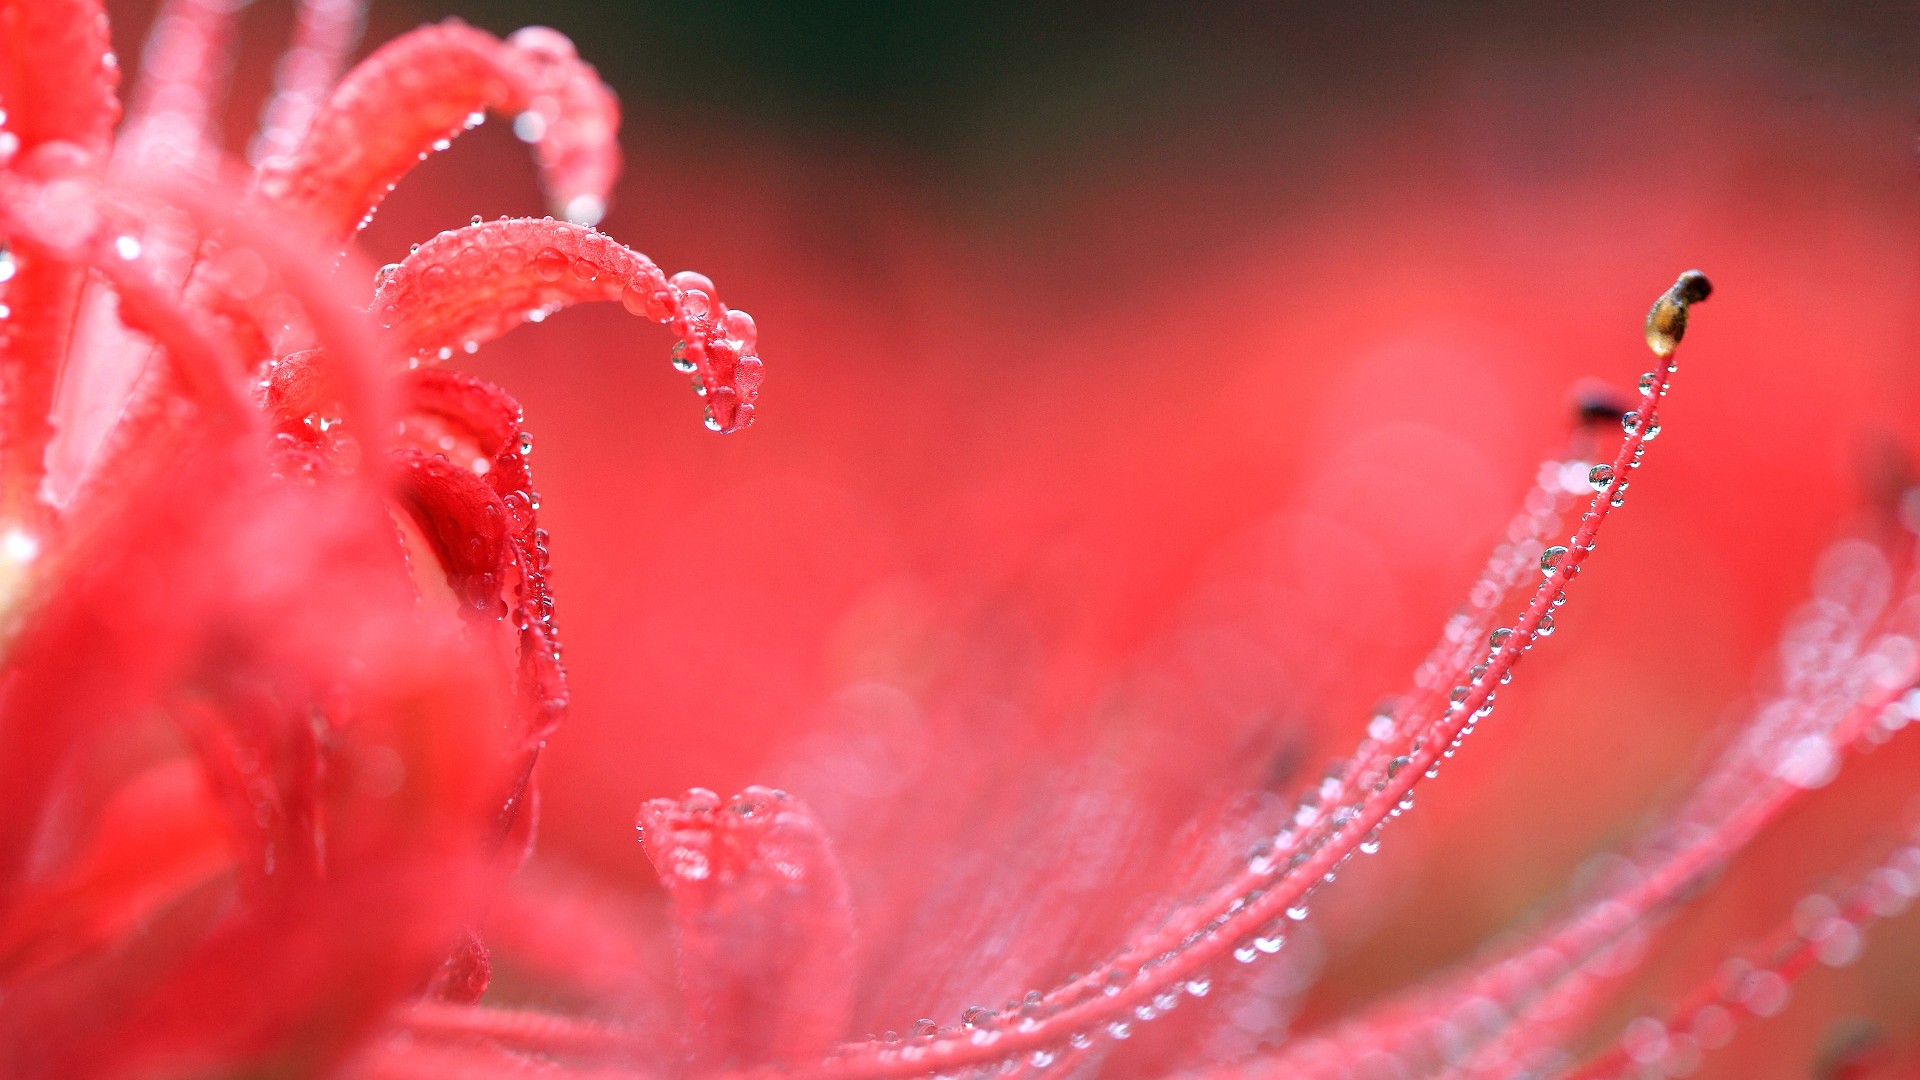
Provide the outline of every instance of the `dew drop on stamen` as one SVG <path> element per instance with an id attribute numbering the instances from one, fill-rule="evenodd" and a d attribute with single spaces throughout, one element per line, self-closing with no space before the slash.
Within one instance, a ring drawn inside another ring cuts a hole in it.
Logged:
<path id="1" fill-rule="evenodd" d="M 1614 479 L 1614 471 L 1612 466 L 1608 464 L 1596 464 L 1588 472 L 1588 483 L 1597 491 L 1603 491 Z"/>
<path id="2" fill-rule="evenodd" d="M 1545 549 L 1540 558 L 1540 567 L 1544 575 L 1551 576 L 1564 558 L 1568 553 L 1568 547 L 1556 545 Z"/>
<path id="3" fill-rule="evenodd" d="M 673 347 L 671 353 L 671 362 L 675 370 L 684 373 L 693 373 L 698 369 L 695 361 L 687 355 L 688 347 L 686 341 L 678 341 Z"/>

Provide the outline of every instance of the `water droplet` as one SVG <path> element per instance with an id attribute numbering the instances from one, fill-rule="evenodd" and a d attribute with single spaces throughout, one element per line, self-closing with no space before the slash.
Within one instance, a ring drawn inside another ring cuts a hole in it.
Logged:
<path id="1" fill-rule="evenodd" d="M 437 151 L 445 151 L 449 149 L 451 145 L 451 139 L 443 137 L 434 141 L 432 145 L 433 150 Z"/>
<path id="2" fill-rule="evenodd" d="M 686 355 L 688 344 L 684 341 L 678 341 L 673 347 L 671 355 L 674 369 L 683 373 L 691 373 L 697 370 L 697 365 L 695 361 Z"/>
<path id="3" fill-rule="evenodd" d="M 1207 996 L 1212 988 L 1210 979 L 1203 977 L 1195 977 L 1186 981 L 1185 990 L 1191 996 L 1198 998 Z"/>
<path id="4" fill-rule="evenodd" d="M 921 1018 L 916 1020 L 912 1028 L 912 1034 L 917 1037 L 929 1037 L 937 1035 L 940 1030 L 939 1025 L 930 1018 Z"/>
<path id="5" fill-rule="evenodd" d="M 1588 483 L 1597 491 L 1604 491 L 1614 481 L 1614 471 L 1612 466 L 1608 464 L 1596 464 L 1588 471 Z"/>
<path id="6" fill-rule="evenodd" d="M 1286 915 L 1288 919 L 1295 921 L 1301 921 L 1307 918 L 1309 912 L 1306 904 L 1302 903 L 1290 907 L 1286 909 Z"/>
<path id="7" fill-rule="evenodd" d="M 1540 558 L 1540 566 L 1543 574 L 1551 576 L 1564 558 L 1568 553 L 1568 547 L 1555 545 L 1546 548 Z"/>
<path id="8" fill-rule="evenodd" d="M 11 250 L 0 244 L 0 284 L 10 280 L 17 274 L 17 261 Z"/>
<path id="9" fill-rule="evenodd" d="M 530 433 L 522 432 L 519 437 L 518 444 L 518 451 L 523 457 L 532 453 L 534 445 L 534 438 Z"/>
<path id="10" fill-rule="evenodd" d="M 1536 635 L 1543 637 L 1551 636 L 1555 628 L 1552 614 L 1542 614 L 1535 628 Z"/>
<path id="11" fill-rule="evenodd" d="M 568 261 L 564 254 L 554 248 L 544 248 L 533 258 L 533 267 L 537 275 L 542 279 L 549 282 L 558 281 L 566 272 Z"/>
<path id="12" fill-rule="evenodd" d="M 963 1011 L 961 1019 L 964 1026 L 970 1029 L 984 1028 L 992 1025 L 996 1015 L 990 1008 L 974 1004 Z"/>
<path id="13" fill-rule="evenodd" d="M 1116 1020 L 1108 1025 L 1107 1032 L 1113 1039 L 1123 1041 L 1131 1037 L 1132 1031 L 1131 1023 L 1121 1020 Z"/>
<path id="14" fill-rule="evenodd" d="M 139 258 L 143 249 L 143 245 L 139 239 L 130 235 L 122 235 L 115 238 L 113 243 L 116 254 L 123 260 L 131 261 Z"/>
<path id="15" fill-rule="evenodd" d="M 480 226 L 483 222 L 483 216 L 476 214 L 470 218 L 470 226 Z"/>
<path id="16" fill-rule="evenodd" d="M 1503 649 L 1512 636 L 1513 632 L 1510 628 L 1503 628 L 1493 630 L 1489 637 L 1489 643 L 1492 650 L 1497 651 Z"/>
<path id="17" fill-rule="evenodd" d="M 1638 411 L 1628 411 L 1622 415 L 1621 422 L 1624 433 L 1630 436 L 1635 434 L 1639 431 L 1641 419 Z"/>

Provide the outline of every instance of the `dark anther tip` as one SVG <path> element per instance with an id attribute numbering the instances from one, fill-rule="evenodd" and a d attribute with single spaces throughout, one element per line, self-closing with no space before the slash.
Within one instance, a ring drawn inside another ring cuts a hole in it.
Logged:
<path id="1" fill-rule="evenodd" d="M 1708 278 L 1699 270 L 1689 270 L 1682 274 L 1675 283 L 1674 292 L 1680 300 L 1690 304 L 1703 301 L 1711 295 L 1712 285 Z"/>

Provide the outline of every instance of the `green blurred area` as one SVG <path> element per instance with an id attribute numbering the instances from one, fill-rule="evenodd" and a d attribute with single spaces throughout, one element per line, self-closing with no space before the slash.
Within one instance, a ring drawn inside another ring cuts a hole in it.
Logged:
<path id="1" fill-rule="evenodd" d="M 1844 78 L 1920 90 L 1914 44 L 1920 40 L 1920 5 L 1881 2 L 1544 5 L 1517 2 L 1430 4 L 1391 0 L 1356 0 L 1338 5 L 1069 0 L 887 3 L 876 0 L 713 0 L 706 2 L 571 0 L 432 0 L 405 5 L 424 16 L 458 15 L 500 33 L 537 20 L 568 32 L 625 97 L 704 111 L 719 107 L 772 126 L 878 135 L 937 156 L 963 152 L 984 133 L 1070 138 L 1080 126 L 1104 127 L 1138 111 L 1214 103 L 1233 111 L 1256 99 L 1286 113 L 1328 94 L 1363 97 L 1402 92 L 1461 62 L 1506 56 L 1521 64 L 1546 63 L 1632 42 L 1686 65 L 1695 42 L 1733 37 L 1763 38 Z"/>

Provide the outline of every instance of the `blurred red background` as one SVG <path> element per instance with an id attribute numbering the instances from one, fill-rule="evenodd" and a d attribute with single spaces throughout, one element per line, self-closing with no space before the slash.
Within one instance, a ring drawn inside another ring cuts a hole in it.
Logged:
<path id="1" fill-rule="evenodd" d="M 542 761 L 541 864 L 651 902 L 653 876 L 630 831 L 640 801 L 695 785 L 790 784 L 840 833 L 862 915 L 944 888 L 951 870 L 1015 838 L 1005 805 L 983 817 L 981 776 L 1070 783 L 1107 764 L 1167 823 L 1256 748 L 1292 778 L 1351 748 L 1374 701 L 1401 687 L 1568 421 L 1567 388 L 1588 374 L 1629 389 L 1647 363 L 1639 317 L 1679 270 L 1698 265 L 1718 289 L 1696 316 L 1662 435 L 1549 643 L 1526 663 L 1495 718 L 1370 860 L 1315 904 L 1328 953 L 1308 1018 L 1330 1016 L 1454 959 L 1556 893 L 1588 855 L 1625 841 L 1760 687 L 1771 642 L 1821 547 L 1871 509 L 1888 453 L 1912 448 L 1916 339 L 1915 15 L 1893 7 L 1616 7 L 1569 16 L 1520 5 L 1432 12 L 1394 5 L 1345 5 L 1340 15 L 999 8 L 1011 45 L 928 44 L 963 16 L 896 17 L 849 4 L 781 23 L 771 7 L 725 4 L 704 18 L 498 2 L 464 14 L 496 31 L 544 21 L 570 32 L 624 98 L 629 171 L 603 228 L 671 269 L 698 268 L 758 320 L 770 377 L 751 433 L 712 437 L 654 329 L 607 305 L 520 330 L 473 361 L 526 405 L 575 704 Z M 1628 997 L 1646 1004 L 1699 972 L 1907 814 L 1920 754 L 1907 738 L 1855 764 L 1737 865 Z M 1863 1018 L 1910 1058 L 1920 1054 L 1920 927 L 1911 918 L 1876 931 L 1861 965 L 1812 975 L 1795 1008 L 1709 1060 L 1708 1076 L 1812 1075 L 1823 1047 Z M 427 163 L 388 203 L 361 243 L 375 263 L 475 214 L 542 213 L 524 148 L 492 122 Z M 248 127 L 288 17 L 279 4 L 249 10 L 232 126 Z M 369 41 L 458 8 L 380 6 Z M 903 1000 L 870 1021 L 883 1026 L 968 1002 Z M 115 37 L 131 60 L 148 13 L 118 4 Z M 951 897 L 890 918 L 900 934 L 961 904 Z"/>

